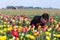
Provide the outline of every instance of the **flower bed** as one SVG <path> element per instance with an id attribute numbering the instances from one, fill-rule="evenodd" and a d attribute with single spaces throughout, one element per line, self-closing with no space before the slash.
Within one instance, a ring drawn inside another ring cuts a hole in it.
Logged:
<path id="1" fill-rule="evenodd" d="M 59 40 L 60 38 L 60 22 L 56 20 L 55 21 L 56 17 L 55 19 L 52 17 L 50 19 L 48 23 L 47 21 L 47 24 L 42 28 L 43 27 L 39 25 L 38 27 L 38 31 L 36 30 L 35 30 L 34 26 L 29 25 L 31 20 L 31 19 L 28 18 L 23 15 L 17 16 L 19 15 L 11 16 L 0 14 L 0 40 Z"/>

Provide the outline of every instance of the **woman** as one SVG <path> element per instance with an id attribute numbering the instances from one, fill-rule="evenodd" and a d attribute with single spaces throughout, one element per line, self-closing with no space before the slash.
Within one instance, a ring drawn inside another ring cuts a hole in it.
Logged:
<path id="1" fill-rule="evenodd" d="M 34 25 L 36 30 L 38 27 L 38 25 L 44 26 L 49 19 L 49 14 L 45 13 L 43 13 L 42 16 L 35 16 L 32 20 L 30 24 L 30 25 Z"/>

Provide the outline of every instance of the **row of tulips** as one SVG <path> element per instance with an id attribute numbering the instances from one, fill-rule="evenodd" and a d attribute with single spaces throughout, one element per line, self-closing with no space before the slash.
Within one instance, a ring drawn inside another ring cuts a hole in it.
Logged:
<path id="1" fill-rule="evenodd" d="M 59 40 L 60 38 L 60 22 L 58 22 L 55 20 L 54 19 L 52 16 L 49 20 L 49 22 L 46 22 L 48 23 L 44 26 L 42 26 L 38 25 L 38 30 L 35 30 L 35 26 L 33 25 L 31 26 L 30 24 L 29 26 L 31 19 L 28 18 L 23 15 L 18 16 L 18 15 L 11 16 L 0 14 L 0 40 Z"/>

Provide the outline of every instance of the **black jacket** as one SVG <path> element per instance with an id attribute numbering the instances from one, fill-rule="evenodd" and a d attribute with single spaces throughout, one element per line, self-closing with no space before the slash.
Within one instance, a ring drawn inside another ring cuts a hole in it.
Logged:
<path id="1" fill-rule="evenodd" d="M 41 20 L 41 16 L 35 16 L 31 21 L 30 25 L 34 24 L 35 28 L 38 28 L 38 25 L 36 24 L 40 23 L 38 24 L 42 26 L 46 25 L 39 20 Z"/>

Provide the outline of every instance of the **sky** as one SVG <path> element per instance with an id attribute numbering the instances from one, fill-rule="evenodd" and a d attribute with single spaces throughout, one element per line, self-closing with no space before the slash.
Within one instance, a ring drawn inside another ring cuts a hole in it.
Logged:
<path id="1" fill-rule="evenodd" d="M 60 10 L 60 0 L 0 0 L 0 8 L 5 8 L 7 6 L 27 6 L 27 7 L 31 6 L 36 7 L 40 7 L 45 8 L 43 7 L 48 8 L 50 7 L 55 8 L 59 8 Z"/>

